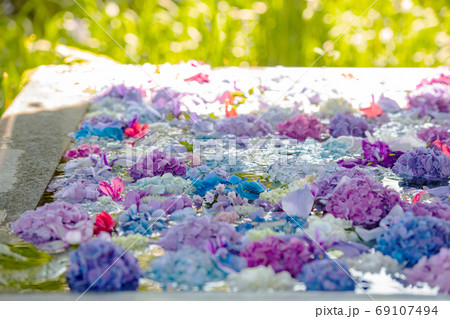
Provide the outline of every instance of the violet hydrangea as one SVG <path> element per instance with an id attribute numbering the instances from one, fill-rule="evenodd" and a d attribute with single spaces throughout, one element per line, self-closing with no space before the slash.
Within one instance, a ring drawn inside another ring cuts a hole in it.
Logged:
<path id="1" fill-rule="evenodd" d="M 336 187 L 330 197 L 324 209 L 325 213 L 332 213 L 335 217 L 347 220 L 352 220 L 354 225 L 370 229 L 377 227 L 382 218 L 384 218 L 396 204 L 403 204 L 398 193 L 385 187 L 382 183 L 371 179 L 369 176 L 350 179 Z"/>
<path id="2" fill-rule="evenodd" d="M 14 233 L 22 239 L 33 244 L 38 248 L 42 250 L 51 251 L 67 248 L 72 244 L 78 244 L 89 240 L 93 235 L 93 222 L 90 218 L 89 214 L 78 204 L 72 204 L 58 201 L 41 206 L 34 210 L 30 210 L 21 215 L 19 219 L 11 224 L 11 228 Z"/>
<path id="3" fill-rule="evenodd" d="M 170 173 L 174 176 L 182 176 L 186 175 L 187 165 L 170 154 L 156 150 L 153 150 L 143 158 L 131 167 L 129 172 L 131 177 L 132 177 L 136 180 L 146 177 L 161 176 L 166 173 Z"/>
<path id="4" fill-rule="evenodd" d="M 63 154 L 63 157 L 67 159 L 71 159 L 83 157 L 87 157 L 92 154 L 101 155 L 102 151 L 98 144 L 94 144 L 90 145 L 86 144 L 83 144 L 75 148 L 69 150 Z"/>
<path id="5" fill-rule="evenodd" d="M 325 259 L 316 260 L 303 266 L 302 272 L 296 276 L 298 280 L 306 284 L 308 290 L 333 291 L 353 291 L 355 287 L 355 283 L 351 276 L 350 276 L 348 267 L 345 262 L 337 260 Z"/>
<path id="6" fill-rule="evenodd" d="M 414 216 L 407 212 L 404 217 L 400 219 L 389 229 L 380 236 L 377 240 L 377 250 L 381 251 L 383 254 L 388 255 L 395 259 L 400 263 L 406 263 L 409 268 L 414 265 L 424 256 L 429 257 L 438 253 L 442 247 L 450 247 L 450 222 L 437 218 L 429 216 Z"/>
<path id="7" fill-rule="evenodd" d="M 413 268 L 409 268 L 404 270 L 407 282 L 411 284 L 416 284 L 420 282 L 429 284 L 432 287 L 439 287 L 439 292 L 444 293 L 450 293 L 450 249 L 446 248 L 442 248 L 439 253 L 428 258 L 424 255 Z"/>
<path id="8" fill-rule="evenodd" d="M 365 140 L 362 140 L 362 148 L 364 152 L 364 156 L 367 162 L 367 165 L 375 166 L 378 165 L 388 168 L 392 168 L 395 163 L 398 159 L 403 153 L 399 151 L 392 151 L 386 143 L 382 141 L 377 141 L 373 143 L 373 144 Z"/>
<path id="9" fill-rule="evenodd" d="M 277 237 L 271 236 L 249 243 L 241 253 L 242 257 L 246 258 L 249 267 L 256 267 L 261 265 L 266 266 L 271 266 L 276 273 L 287 271 L 294 277 L 298 275 L 302 271 L 302 267 L 313 260 L 313 257 L 310 246 L 306 240 L 295 236 Z"/>
<path id="10" fill-rule="evenodd" d="M 243 244 L 244 236 L 237 232 L 233 226 L 225 222 L 220 222 L 208 215 L 206 215 L 199 217 L 188 217 L 164 231 L 162 238 L 159 240 L 158 244 L 166 250 L 180 250 L 184 245 L 196 247 L 198 250 L 211 252 L 214 254 L 219 248 L 224 247 L 230 250 L 239 251 Z"/>
<path id="11" fill-rule="evenodd" d="M 370 130 L 369 124 L 362 118 L 351 115 L 347 115 L 339 113 L 330 119 L 329 129 L 331 134 L 333 137 L 346 136 L 365 137 L 365 132 Z"/>
<path id="12" fill-rule="evenodd" d="M 72 291 L 84 292 L 88 290 L 91 291 L 116 291 L 137 290 L 140 276 L 142 276 L 142 272 L 138 264 L 137 258 L 133 255 L 114 243 L 99 239 L 94 239 L 81 245 L 78 249 L 70 253 L 70 266 L 67 271 L 66 275 L 69 286 Z"/>
<path id="13" fill-rule="evenodd" d="M 323 140 L 322 139 L 322 135 L 326 133 L 327 131 L 326 125 L 320 122 L 317 117 L 303 113 L 292 116 L 294 117 L 277 125 L 277 128 L 280 134 L 296 139 L 303 142 L 306 138 L 310 137 L 319 141 Z"/>
<path id="14" fill-rule="evenodd" d="M 450 178 L 450 158 L 445 155 L 444 153 L 439 150 L 427 148 L 416 148 L 400 156 L 392 168 L 393 172 L 401 177 L 408 182 L 424 183 L 427 182 L 439 182 Z"/>
<path id="15" fill-rule="evenodd" d="M 444 144 L 450 145 L 450 128 L 446 127 L 441 126 L 441 127 L 434 126 L 429 128 L 424 128 L 418 131 L 417 136 L 418 137 L 423 140 L 429 145 L 433 143 L 434 141 L 439 140 Z"/>
<path id="16" fill-rule="evenodd" d="M 422 86 L 414 91 L 412 93 L 408 98 L 409 108 L 418 109 L 420 116 L 424 116 L 435 112 L 450 113 L 450 86 L 445 84 L 439 83 L 434 83 L 434 84 Z"/>
<path id="17" fill-rule="evenodd" d="M 410 212 L 416 216 L 431 216 L 439 218 L 450 221 L 450 206 L 446 205 L 441 202 L 433 202 L 429 203 L 423 202 L 417 202 L 408 206 L 405 210 Z"/>

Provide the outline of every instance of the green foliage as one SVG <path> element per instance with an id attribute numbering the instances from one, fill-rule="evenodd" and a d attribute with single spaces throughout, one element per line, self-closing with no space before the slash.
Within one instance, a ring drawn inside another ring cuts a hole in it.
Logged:
<path id="1" fill-rule="evenodd" d="M 313 66 L 435 66 L 443 64 L 450 65 L 450 12 L 447 0 L 379 0 L 369 9 L 374 0 L 351 1 L 347 0 L 230 0 L 226 1 L 206 0 L 77 0 L 80 6 L 73 0 L 0 0 L 2 7 L 0 14 L 0 31 L 2 35 L 0 42 L 1 105 L 9 105 L 20 89 L 21 77 L 24 71 L 42 64 L 63 63 L 63 58 L 55 52 L 55 46 L 60 43 L 106 55 L 122 63 L 176 63 L 182 60 L 195 59 L 204 61 L 214 66 L 232 65 L 245 66 L 266 65 Z"/>

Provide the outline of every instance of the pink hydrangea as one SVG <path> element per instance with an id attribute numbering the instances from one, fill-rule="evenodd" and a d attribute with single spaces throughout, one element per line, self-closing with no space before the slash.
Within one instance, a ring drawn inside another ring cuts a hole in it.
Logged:
<path id="1" fill-rule="evenodd" d="M 450 221 L 450 206 L 443 204 L 445 203 L 437 202 L 427 203 L 421 202 L 417 202 L 411 205 L 405 210 L 411 212 L 416 216 L 431 216 L 443 219 Z"/>
<path id="2" fill-rule="evenodd" d="M 239 218 L 239 216 L 237 212 L 233 211 L 222 211 L 224 212 L 220 212 L 216 215 L 215 216 L 215 220 L 222 222 L 226 222 L 231 224 L 237 222 L 237 221 Z"/>
<path id="3" fill-rule="evenodd" d="M 305 141 L 309 137 L 313 138 L 319 141 L 322 140 L 322 135 L 327 132 L 327 126 L 319 121 L 318 118 L 304 113 L 293 116 L 290 120 L 278 124 L 277 128 L 280 134 L 296 139 L 300 141 Z"/>
<path id="4" fill-rule="evenodd" d="M 354 225 L 370 229 L 377 227 L 382 218 L 384 218 L 396 204 L 405 205 L 400 199 L 399 194 L 393 190 L 387 189 L 382 183 L 373 180 L 368 176 L 364 176 L 351 179 L 335 188 L 328 201 L 324 209 L 325 213 L 331 213 L 336 217 L 348 220 L 352 220 Z"/>
<path id="5" fill-rule="evenodd" d="M 90 145 L 86 144 L 82 144 L 76 148 L 71 149 L 65 152 L 63 155 L 66 159 L 70 159 L 87 157 L 92 154 L 100 155 L 102 151 L 98 144 L 94 144 Z"/>
<path id="6" fill-rule="evenodd" d="M 241 256 L 246 258 L 249 267 L 256 267 L 261 265 L 266 266 L 271 266 L 276 273 L 287 271 L 294 277 L 300 273 L 304 264 L 311 262 L 313 258 L 310 245 L 304 240 L 298 237 L 293 236 L 287 237 L 276 237 L 272 236 L 256 241 L 252 242 L 241 252 Z"/>
<path id="7" fill-rule="evenodd" d="M 429 257 L 423 256 L 413 268 L 404 269 L 404 273 L 406 276 L 407 282 L 411 284 L 415 284 L 419 282 L 428 283 L 432 287 L 439 287 L 439 292 L 444 293 L 450 293 L 450 249 L 446 248 L 442 248 L 438 254 Z"/>

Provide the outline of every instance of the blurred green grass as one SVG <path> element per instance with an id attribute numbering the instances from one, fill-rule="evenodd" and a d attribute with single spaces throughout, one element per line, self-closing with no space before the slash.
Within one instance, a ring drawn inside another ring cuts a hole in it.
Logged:
<path id="1" fill-rule="evenodd" d="M 386 67 L 405 66 L 418 67 L 425 66 L 450 65 L 450 12 L 448 0 L 380 0 L 358 20 L 336 44 L 332 45 L 349 26 L 372 4 L 375 0 L 231 0 L 227 1 L 191 0 L 77 0 L 86 13 L 72 0 L 0 0 L 0 72 L 1 76 L 0 113 L 10 104 L 25 82 L 27 71 L 43 64 L 64 63 L 64 59 L 55 52 L 55 46 L 59 43 L 105 55 L 123 63 L 176 63 L 181 60 L 198 59 L 215 66 L 233 65 L 242 66 L 268 66 L 273 65 L 308 66 L 326 51 L 323 57 L 316 62 L 314 66 L 373 66 Z M 125 48 L 127 55 L 117 44 Z M 110 34 L 114 41 L 102 29 Z"/>

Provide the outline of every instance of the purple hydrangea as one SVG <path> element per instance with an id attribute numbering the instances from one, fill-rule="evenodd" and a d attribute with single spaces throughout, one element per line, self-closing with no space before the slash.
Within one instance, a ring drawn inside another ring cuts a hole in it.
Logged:
<path id="1" fill-rule="evenodd" d="M 361 226 L 367 229 L 371 229 L 377 227 L 379 223 L 391 210 L 397 204 L 403 204 L 398 193 L 385 187 L 379 182 L 373 180 L 368 176 L 350 179 L 339 186 L 335 188 L 328 201 L 324 210 L 326 214 L 331 213 L 336 217 L 348 220 L 352 220 L 354 225 Z"/>
<path id="2" fill-rule="evenodd" d="M 424 283 L 428 283 L 432 287 L 439 287 L 439 293 L 450 293 L 450 249 L 446 248 L 442 248 L 439 253 L 428 258 L 424 255 L 413 268 L 405 269 L 404 272 L 407 282 L 411 284 Z"/>
<path id="3" fill-rule="evenodd" d="M 377 240 L 377 249 L 386 255 L 388 255 L 395 259 L 400 263 L 406 263 L 409 268 L 414 265 L 424 256 L 429 257 L 438 253 L 442 247 L 448 248 L 450 244 L 450 222 L 437 218 L 429 216 L 419 216 L 417 217 L 407 212 L 404 217 L 400 219 L 389 229 L 380 236 Z"/>
<path id="4" fill-rule="evenodd" d="M 33 244 L 38 248 L 42 250 L 53 251 L 69 247 L 72 244 L 78 244 L 89 240 L 93 235 L 93 222 L 88 214 L 80 205 L 63 202 L 54 202 L 37 208 L 36 210 L 31 210 L 26 212 L 16 221 L 10 226 L 13 232 L 22 239 Z"/>
<path id="5" fill-rule="evenodd" d="M 315 193 L 316 198 L 324 198 L 329 196 L 344 176 L 350 178 L 363 177 L 368 175 L 361 170 L 357 169 L 342 169 L 333 172 L 330 176 L 323 176 L 317 179 L 312 185 L 312 189 L 316 189 L 316 195 Z"/>
<path id="6" fill-rule="evenodd" d="M 78 249 L 70 253 L 70 266 L 66 274 L 68 284 L 71 290 L 80 292 L 91 291 L 114 291 L 137 290 L 139 279 L 143 274 L 138 264 L 137 258 L 129 252 L 127 252 L 121 247 L 110 242 L 99 239 L 94 239 L 81 245 Z"/>
<path id="7" fill-rule="evenodd" d="M 142 103 L 143 96 L 145 96 L 145 92 L 141 89 L 134 87 L 128 87 L 122 84 L 122 85 L 113 86 L 107 91 L 94 99 L 94 102 L 98 102 L 106 97 L 110 97 L 122 100 L 124 102 Z"/>
<path id="8" fill-rule="evenodd" d="M 416 148 L 400 156 L 392 168 L 393 172 L 401 177 L 406 181 L 419 183 L 444 181 L 450 177 L 450 158 L 445 155 L 444 153 L 439 150 L 422 148 Z"/>
<path id="9" fill-rule="evenodd" d="M 349 274 L 349 270 L 347 265 L 344 261 L 325 259 L 316 260 L 304 266 L 301 273 L 295 277 L 306 285 L 308 290 L 331 291 L 353 291 L 355 287 L 355 282 Z"/>
<path id="10" fill-rule="evenodd" d="M 242 257 L 246 258 L 249 267 L 256 267 L 261 265 L 266 266 L 271 266 L 276 273 L 284 271 L 288 271 L 294 278 L 296 276 L 301 272 L 304 265 L 312 261 L 313 257 L 310 246 L 307 241 L 295 236 L 281 237 L 275 237 L 271 236 L 263 239 L 252 242 L 245 247 L 241 254 Z"/>
<path id="11" fill-rule="evenodd" d="M 328 127 L 332 136 L 336 138 L 340 136 L 347 136 L 366 137 L 365 132 L 370 130 L 369 124 L 362 118 L 351 115 L 347 115 L 339 113 L 330 119 L 330 123 Z"/>
<path id="12" fill-rule="evenodd" d="M 55 194 L 55 198 L 57 198 L 70 203 L 82 203 L 86 201 L 96 201 L 99 195 L 98 186 L 99 185 L 80 181 L 75 182 L 67 184 L 61 190 Z"/>
<path id="13" fill-rule="evenodd" d="M 409 108 L 414 108 L 419 110 L 420 117 L 430 113 L 437 112 L 450 113 L 450 86 L 445 84 L 439 83 L 434 83 L 434 84 L 423 86 L 419 88 L 412 92 L 408 99 Z"/>
<path id="14" fill-rule="evenodd" d="M 425 141 L 429 145 L 433 143 L 434 141 L 439 140 L 444 144 L 450 145 L 450 131 L 448 127 L 440 127 L 435 126 L 428 128 L 424 128 L 418 131 L 417 136 L 421 139 Z"/>
<path id="15" fill-rule="evenodd" d="M 277 128 L 280 134 L 296 139 L 300 141 L 305 141 L 308 136 L 321 142 L 323 134 L 327 133 L 327 129 L 326 125 L 320 122 L 317 117 L 316 117 L 303 113 L 294 116 L 289 120 L 278 124 Z"/>
<path id="16" fill-rule="evenodd" d="M 239 251 L 243 243 L 244 237 L 231 225 L 227 223 L 214 220 L 211 216 L 207 215 L 199 217 L 188 217 L 182 221 L 166 230 L 158 243 L 162 247 L 166 250 L 170 250 L 174 251 L 180 249 L 184 246 L 192 246 L 199 250 L 211 252 L 214 254 L 220 247 L 225 247 L 231 250 Z"/>
<path id="17" fill-rule="evenodd" d="M 421 202 L 417 202 L 410 205 L 404 210 L 410 212 L 416 216 L 431 216 L 449 221 L 450 221 L 450 206 L 446 205 L 441 202 L 433 202 L 429 203 Z"/>
<path id="18" fill-rule="evenodd" d="M 258 119 L 256 116 L 249 114 L 244 114 L 234 117 L 226 118 L 218 121 L 216 125 L 216 131 L 223 133 L 229 134 L 233 134 L 238 137 L 261 137 L 265 136 L 274 132 L 272 126 L 262 119 Z"/>
<path id="19" fill-rule="evenodd" d="M 219 281 L 225 278 L 226 274 L 218 266 L 211 253 L 200 251 L 192 247 L 187 246 L 175 252 L 168 252 L 151 262 L 150 267 L 150 271 L 147 272 L 146 276 L 151 279 L 160 283 L 163 288 L 177 287 L 183 290 L 201 289 L 207 282 Z"/>
<path id="20" fill-rule="evenodd" d="M 186 175 L 187 165 L 170 154 L 168 153 L 161 152 L 157 150 L 153 150 L 130 168 L 130 176 L 137 180 L 146 177 L 161 176 L 166 173 L 170 173 L 175 176 L 182 176 Z"/>
<path id="21" fill-rule="evenodd" d="M 368 165 L 375 166 L 379 165 L 388 168 L 392 168 L 395 163 L 398 159 L 404 152 L 397 151 L 395 152 L 391 150 L 387 144 L 381 141 L 377 141 L 372 144 L 365 140 L 362 140 L 362 148 L 364 152 L 364 155 Z"/>

